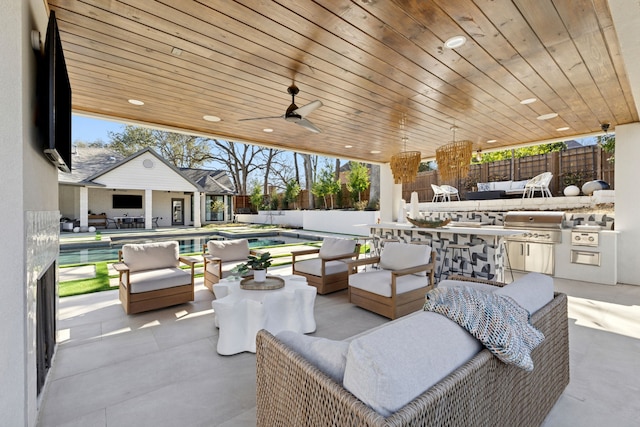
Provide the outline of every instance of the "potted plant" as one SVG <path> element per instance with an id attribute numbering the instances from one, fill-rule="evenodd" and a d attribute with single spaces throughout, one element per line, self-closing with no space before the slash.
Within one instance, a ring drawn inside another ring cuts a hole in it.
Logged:
<path id="1" fill-rule="evenodd" d="M 257 256 L 253 255 L 249 255 L 247 262 L 238 266 L 238 270 L 241 274 L 241 275 L 245 273 L 249 270 L 253 270 L 254 281 L 259 282 L 264 282 L 266 278 L 267 268 L 271 266 L 272 260 L 271 256 L 269 252 L 265 252 Z"/>

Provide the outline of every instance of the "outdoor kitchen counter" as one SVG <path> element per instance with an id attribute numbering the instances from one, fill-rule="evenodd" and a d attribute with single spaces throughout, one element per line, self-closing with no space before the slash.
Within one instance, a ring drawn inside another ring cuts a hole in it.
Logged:
<path id="1" fill-rule="evenodd" d="M 389 240 L 397 240 L 403 242 L 426 242 L 437 252 L 436 263 L 436 280 L 445 279 L 450 272 L 492 280 L 503 281 L 505 277 L 506 251 L 503 237 L 521 234 L 526 230 L 506 229 L 499 226 L 459 227 L 421 228 L 405 223 L 381 223 L 369 225 L 371 235 L 374 239 L 375 249 L 378 253 L 383 242 Z M 464 245 L 469 247 L 469 251 L 456 251 L 456 257 L 452 257 L 452 251 L 448 250 L 446 262 L 444 258 L 445 250 L 451 244 Z M 471 259 L 466 259 L 470 251 Z"/>

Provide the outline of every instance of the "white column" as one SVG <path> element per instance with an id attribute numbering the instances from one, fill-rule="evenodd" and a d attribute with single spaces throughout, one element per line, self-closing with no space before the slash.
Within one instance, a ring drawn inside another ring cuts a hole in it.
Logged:
<path id="1" fill-rule="evenodd" d="M 205 222 L 206 220 L 205 210 L 206 208 L 206 193 L 205 195 L 203 192 L 202 197 L 200 197 L 200 218 L 202 223 L 202 218 L 205 218 Z"/>
<path id="2" fill-rule="evenodd" d="M 83 186 L 84 187 L 80 187 L 79 192 L 80 199 L 79 202 L 80 209 L 79 213 L 80 223 L 80 231 L 87 231 L 88 227 L 88 188 Z"/>
<path id="3" fill-rule="evenodd" d="M 640 223 L 637 216 L 640 211 L 640 187 L 638 183 L 638 174 L 637 161 L 640 157 L 640 122 L 627 125 L 619 125 L 615 127 L 616 138 L 615 161 L 615 230 L 619 232 L 617 250 L 617 277 L 619 283 L 640 285 L 640 263 L 638 263 L 638 242 L 640 242 Z"/>
<path id="4" fill-rule="evenodd" d="M 386 222 L 390 222 L 397 221 L 397 216 L 401 201 L 402 191 L 402 184 L 395 184 L 390 166 L 390 164 L 384 164 L 380 166 L 380 213 L 381 221 Z"/>
<path id="5" fill-rule="evenodd" d="M 153 224 L 152 220 L 153 216 L 153 198 L 152 196 L 153 190 L 149 189 L 145 189 L 145 229 L 153 229 Z"/>
<path id="6" fill-rule="evenodd" d="M 200 205 L 201 207 L 200 199 L 201 199 L 199 191 L 195 191 L 197 192 L 194 192 L 194 204 L 193 202 L 194 210 L 193 214 L 194 222 L 194 227 L 199 228 L 197 227 L 201 227 L 201 212 Z"/>

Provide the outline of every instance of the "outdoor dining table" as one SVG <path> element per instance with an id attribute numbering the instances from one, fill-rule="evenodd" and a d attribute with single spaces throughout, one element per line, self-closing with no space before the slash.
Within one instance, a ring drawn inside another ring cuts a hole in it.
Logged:
<path id="1" fill-rule="evenodd" d="M 113 216 L 115 217 L 111 217 L 116 221 L 116 224 L 117 228 L 122 228 L 121 226 L 125 223 L 123 219 L 132 219 L 131 225 L 137 224 L 136 223 L 136 219 L 138 220 L 142 220 L 143 227 L 145 222 L 145 217 L 143 216 Z"/>

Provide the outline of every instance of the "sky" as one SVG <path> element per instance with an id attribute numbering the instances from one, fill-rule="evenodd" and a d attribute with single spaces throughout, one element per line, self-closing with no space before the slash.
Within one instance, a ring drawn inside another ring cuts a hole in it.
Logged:
<path id="1" fill-rule="evenodd" d="M 95 140 L 100 140 L 105 143 L 109 142 L 108 132 L 121 132 L 125 125 L 122 123 L 85 117 L 76 115 L 72 115 L 72 141 L 94 142 Z"/>

